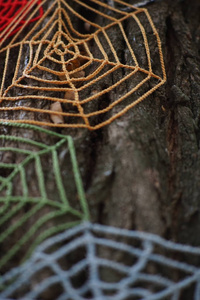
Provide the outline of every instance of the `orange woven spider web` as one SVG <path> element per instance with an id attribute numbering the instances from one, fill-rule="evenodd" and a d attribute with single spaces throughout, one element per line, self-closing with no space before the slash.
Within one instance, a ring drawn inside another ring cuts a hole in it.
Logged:
<path id="1" fill-rule="evenodd" d="M 137 8 L 121 0 L 114 0 L 115 7 L 98 0 L 90 0 L 86 1 L 76 0 L 43 0 L 34 10 L 30 12 L 30 16 L 17 34 L 11 39 L 4 37 L 0 44 L 1 61 L 0 66 L 1 77 L 0 88 L 1 113 L 0 120 L 60 127 L 81 127 L 93 130 L 108 124 L 122 115 L 135 105 L 143 100 L 163 84 L 166 80 L 165 68 L 159 35 L 147 10 L 142 8 Z M 65 123 L 57 124 L 52 123 L 50 117 L 52 113 L 50 105 L 55 102 L 61 103 L 62 111 L 53 111 L 54 115 L 62 115 Z M 34 24 L 28 23 L 38 12 L 42 5 L 45 12 L 38 22 Z M 39 1 L 35 0 L 32 4 L 33 6 Z"/>

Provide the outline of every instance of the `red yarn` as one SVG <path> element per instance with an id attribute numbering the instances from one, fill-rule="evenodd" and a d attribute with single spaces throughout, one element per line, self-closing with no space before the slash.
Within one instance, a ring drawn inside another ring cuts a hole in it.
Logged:
<path id="1" fill-rule="evenodd" d="M 0 0 L 0 33 L 2 33 L 6 28 L 21 11 L 24 7 L 26 5 L 29 3 L 31 4 L 34 1 L 32 0 Z M 20 30 L 20 29 L 25 22 L 28 15 L 25 13 L 26 11 L 23 12 L 24 16 L 17 26 L 17 27 L 8 35 L 11 36 Z M 29 20 L 28 24 L 34 22 L 40 18 L 43 14 L 43 9 L 41 6 L 38 11 L 38 15 L 30 20 Z M 36 4 L 39 5 L 41 2 L 41 0 L 38 0 Z M 5 33 L 6 35 L 6 30 Z"/>

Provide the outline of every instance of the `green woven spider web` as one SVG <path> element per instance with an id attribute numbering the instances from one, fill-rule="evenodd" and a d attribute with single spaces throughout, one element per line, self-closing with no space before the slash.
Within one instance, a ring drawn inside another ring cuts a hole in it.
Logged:
<path id="1" fill-rule="evenodd" d="M 4 266 L 7 270 L 20 263 L 34 250 L 35 246 L 48 237 L 53 235 L 79 223 L 80 221 L 89 219 L 89 214 L 81 179 L 77 163 L 73 141 L 70 136 L 66 136 L 34 126 L 19 124 L 0 123 L 7 132 L 15 130 L 17 134 L 22 136 L 21 131 L 25 129 L 26 134 L 31 131 L 38 131 L 38 141 L 18 136 L 9 135 L 8 133 L 0 135 L 0 153 L 1 157 L 0 168 L 0 244 L 1 251 L 0 260 L 0 269 Z M 69 183 L 63 179 L 63 174 L 67 172 Z M 52 144 L 47 145 L 44 141 L 54 140 Z M 14 163 L 8 161 L 9 157 L 14 157 Z M 48 187 L 49 193 L 46 186 L 50 179 L 51 185 Z M 41 133 L 43 137 L 43 142 L 41 141 Z M 31 179 L 36 177 L 36 181 Z"/>

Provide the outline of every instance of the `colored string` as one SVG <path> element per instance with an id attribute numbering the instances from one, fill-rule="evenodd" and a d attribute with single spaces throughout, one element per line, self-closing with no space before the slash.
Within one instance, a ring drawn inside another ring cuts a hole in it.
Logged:
<path id="1" fill-rule="evenodd" d="M 153 234 L 101 225 L 84 222 L 44 241 L 35 251 L 29 260 L 24 264 L 8 272 L 0 278 L 0 297 L 3 299 L 9 299 L 17 296 L 21 299 L 41 299 L 46 297 L 53 291 L 52 299 L 64 300 L 75 299 L 83 300 L 87 299 L 96 300 L 96 299 L 123 300 L 127 299 L 164 300 L 168 299 L 175 300 L 181 300 L 186 294 L 186 299 L 195 300 L 200 300 L 200 269 L 194 264 L 200 256 L 200 247 L 193 247 L 168 241 L 158 236 Z M 69 261 L 72 255 L 74 259 L 72 265 L 65 263 Z M 51 271 L 48 274 L 44 272 L 47 269 Z M 73 255 L 79 251 L 79 255 L 75 256 Z"/>
<path id="2" fill-rule="evenodd" d="M 159 35 L 147 10 L 134 7 L 121 0 L 114 1 L 116 7 L 110 6 L 97 0 L 90 0 L 91 6 L 80 0 L 73 1 L 79 9 L 75 10 L 71 2 L 60 0 L 55 0 L 49 4 L 47 0 L 38 1 L 34 0 L 30 3 L 29 8 L 35 8 L 28 16 L 25 10 L 21 18 L 25 15 L 26 19 L 20 29 L 9 42 L 6 36 L 2 38 L 0 33 L 0 55 L 5 59 L 0 84 L 0 100 L 2 104 L 0 111 L 2 115 L 0 119 L 5 121 L 3 113 L 12 111 L 12 117 L 9 121 L 14 122 L 55 127 L 67 127 L 86 128 L 93 130 L 109 124 L 149 96 L 166 81 L 166 75 L 160 39 Z M 59 102 L 63 110 L 53 111 L 54 115 L 63 117 L 65 121 L 56 123 L 51 122 L 51 103 Z M 120 41 L 124 46 L 124 52 L 127 58 L 127 65 L 123 60 L 113 40 L 113 35 L 116 30 Z M 26 32 L 27 24 L 37 16 L 43 6 L 48 4 L 48 8 L 35 24 Z M 85 15 L 79 14 L 84 8 L 89 15 L 93 14 L 99 17 L 97 22 L 89 20 Z M 126 28 L 127 21 L 135 31 L 136 37 L 130 36 Z M 81 33 L 77 23 L 82 27 L 87 26 L 90 32 Z M 131 12 L 121 11 L 119 5 L 132 8 Z M 126 86 L 123 92 L 119 90 L 122 85 Z M 10 67 L 13 71 L 13 77 L 10 77 Z M 142 51 L 137 53 L 138 44 Z M 158 61 L 155 65 L 153 57 Z M 141 62 L 141 52 L 144 58 Z M 11 31 L 15 30 L 14 23 Z M 12 67 L 9 66 L 12 59 Z M 43 105 L 38 104 L 42 100 Z M 20 112 L 24 112 L 22 118 Z M 94 8 L 94 3 L 98 8 Z M 119 75 L 122 71 L 123 76 Z"/>
<path id="3" fill-rule="evenodd" d="M 26 25 L 27 25 L 38 20 L 42 17 L 43 13 L 43 9 L 41 6 L 38 11 L 38 15 L 26 22 L 28 11 L 30 10 L 29 6 L 33 7 L 32 6 L 32 2 L 34 1 L 22 0 L 1 0 L 0 3 L 0 29 L 1 37 L 0 41 L 5 35 L 9 37 L 13 35 L 26 23 Z M 41 0 L 37 0 L 36 5 L 41 4 Z M 15 29 L 11 29 L 13 24 L 15 24 Z M 15 23 L 17 20 L 17 26 Z M 23 17 L 20 16 L 23 15 Z"/>
<path id="4" fill-rule="evenodd" d="M 12 245 L 5 254 L 1 252 L 0 263 L 0 268 L 12 261 L 14 263 L 20 263 L 16 257 L 20 252 L 24 245 L 28 243 L 28 248 L 26 252 L 20 260 L 21 261 L 27 257 L 39 243 L 48 237 L 84 220 L 89 220 L 89 213 L 77 162 L 72 137 L 55 133 L 39 127 L 24 124 L 4 123 L 0 122 L 0 126 L 4 126 L 4 128 L 17 128 L 20 136 L 20 129 L 26 129 L 27 133 L 32 130 L 44 133 L 45 140 L 49 140 L 50 137 L 54 137 L 55 143 L 51 145 L 47 145 L 43 142 L 28 139 L 10 135 L 0 135 L 0 141 L 2 145 L 0 149 L 2 156 L 7 153 L 11 153 L 16 159 L 16 163 L 7 163 L 2 160 L 0 164 L 1 174 L 6 174 L 0 177 L 0 201 L 1 205 L 0 214 L 0 244 L 11 243 Z M 59 154 L 62 149 L 67 150 L 68 155 L 71 165 L 67 164 L 65 170 L 67 172 L 72 172 L 73 176 L 71 184 L 76 191 L 75 196 L 79 202 L 79 208 L 74 208 L 71 203 L 75 199 L 71 199 L 73 194 L 66 189 L 59 161 Z M 44 161 L 48 160 L 50 164 L 48 171 L 52 178 L 52 183 L 57 194 L 52 195 L 46 190 L 47 174 L 47 170 L 45 171 Z M 28 172 L 35 170 L 35 178 L 33 182 L 28 182 Z M 35 197 L 29 192 L 30 188 L 38 190 Z M 20 236 L 15 241 L 15 237 L 20 232 Z M 16 179 L 17 181 L 17 187 L 20 191 L 16 192 Z M 9 174 L 6 177 L 7 169 Z"/>

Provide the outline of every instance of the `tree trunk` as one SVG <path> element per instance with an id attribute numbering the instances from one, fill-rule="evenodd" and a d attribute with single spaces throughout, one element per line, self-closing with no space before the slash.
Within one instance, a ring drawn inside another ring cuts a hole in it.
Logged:
<path id="1" fill-rule="evenodd" d="M 200 4 L 198 0 L 172 1 L 159 1 L 147 6 L 148 10 L 159 33 L 162 44 L 167 76 L 167 83 L 125 114 L 108 125 L 95 131 L 90 131 L 86 129 L 54 129 L 52 130 L 64 135 L 71 135 L 74 140 L 77 158 L 92 221 L 113 226 L 151 232 L 176 241 L 193 245 L 199 245 L 200 215 L 199 211 L 200 201 L 200 156 L 199 147 L 200 131 L 199 126 L 200 104 L 199 98 L 200 92 L 200 72 L 198 67 L 200 59 L 200 27 L 199 23 L 200 13 Z M 1 134 L 18 136 L 44 142 L 53 145 L 58 138 L 52 136 L 48 137 L 48 141 L 43 140 L 48 136 L 36 131 L 4 126 L 1 129 Z M 71 192 L 72 206 L 77 207 L 77 195 L 75 190 L 70 187 L 73 179 L 71 173 L 66 171 L 66 167 L 69 163 L 69 158 L 60 154 L 64 158 L 60 162 L 61 171 L 65 188 Z M 57 195 L 53 187 L 53 176 L 51 176 L 51 158 L 44 156 L 42 163 L 47 193 Z M 32 163 L 27 171 L 27 178 L 30 187 L 29 196 L 38 196 L 38 191 L 34 183 L 38 180 Z M 2 152 L 2 163 L 16 163 L 22 159 L 22 154 L 17 155 L 9 152 Z M 129 57 L 125 55 L 124 45 L 120 43 L 113 28 L 113 38 L 117 52 L 122 53 L 124 64 L 128 64 Z M 17 177 L 14 182 L 14 195 L 20 195 L 20 185 Z M 126 27 L 128 36 L 132 38 L 136 34 L 127 22 Z M 1 147 L 13 146 L 10 141 L 3 140 Z M 14 118 L 14 113 L 4 113 L 3 118 Z M 16 234 L 15 239 L 22 235 L 24 228 L 20 228 Z M 37 219 L 49 209 L 47 208 L 35 215 Z M 100 90 L 107 86 L 107 81 L 96 87 Z M 30 219 L 26 225 L 30 228 L 36 220 Z M 2 246 L 3 251 L 7 251 L 8 243 Z M 123 72 L 118 72 L 119 80 L 124 76 Z M 140 45 L 137 43 L 135 51 L 140 52 Z M 4 169 L 0 176 L 7 176 Z M 36 105 L 44 106 L 44 101 Z M 155 52 L 155 64 L 158 63 Z M 49 226 L 49 222 L 45 226 Z"/>

